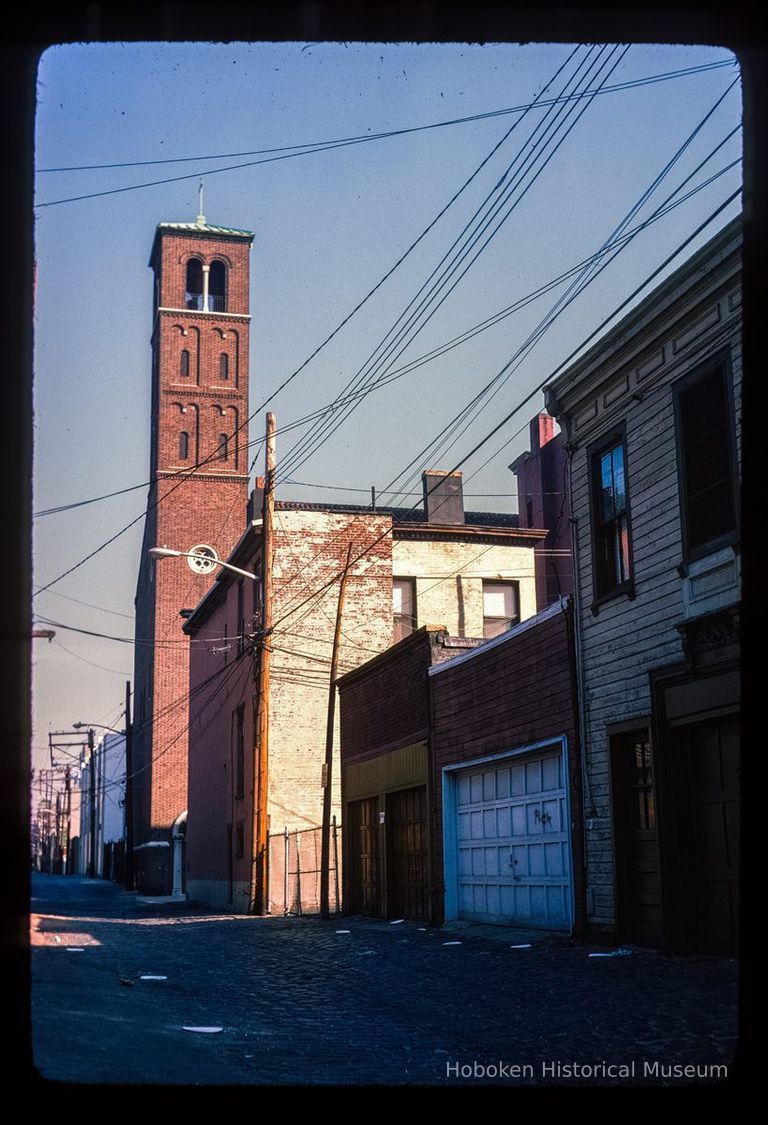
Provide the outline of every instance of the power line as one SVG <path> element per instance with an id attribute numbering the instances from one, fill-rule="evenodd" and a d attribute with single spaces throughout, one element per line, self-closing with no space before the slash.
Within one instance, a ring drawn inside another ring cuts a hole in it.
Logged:
<path id="1" fill-rule="evenodd" d="M 521 147 L 501 177 L 414 297 L 410 301 L 386 336 L 347 386 L 370 381 L 383 364 L 394 362 L 434 315 L 490 242 L 544 170 L 591 103 L 587 102 L 583 107 L 577 106 L 575 119 L 569 123 L 574 106 L 560 107 L 551 111 L 541 120 Z M 341 416 L 330 425 L 317 425 L 293 447 L 282 467 L 284 473 L 294 471 L 332 435 L 356 407 L 348 406 L 341 411 Z M 609 64 L 618 48 L 613 48 L 604 60 L 605 48 L 600 49 L 595 60 L 590 62 L 591 48 L 567 82 L 588 81 L 596 65 L 599 73 Z M 606 81 L 626 53 L 627 46 L 602 80 Z M 590 68 L 582 79 L 578 73 L 588 64 Z M 369 363 L 376 364 L 371 371 L 364 372 Z M 525 177 L 530 171 L 532 176 L 523 187 Z M 491 202 L 501 187 L 501 194 Z M 383 354 L 375 358 L 383 347 Z"/>
<path id="2" fill-rule="evenodd" d="M 261 409 L 279 394 L 335 336 L 388 278 L 434 226 L 471 182 L 502 142 L 498 143 L 488 156 L 464 183 L 432 221 L 384 276 L 333 330 L 298 368 L 294 370 L 272 394 L 235 429 L 233 437 L 248 425 Z M 84 557 L 34 593 L 33 597 L 42 592 L 66 577 L 103 550 L 142 519 L 160 503 L 160 498 L 149 504 L 141 514 Z M 218 455 L 218 449 L 196 466 L 165 494 L 164 499 L 178 488 L 185 480 Z M 572 51 L 556 73 L 555 78 L 560 73 L 577 51 L 578 47 Z M 510 127 L 502 141 L 512 132 L 524 117 L 524 112 L 520 119 Z M 156 482 L 152 482 L 152 487 L 156 487 Z"/>
<path id="3" fill-rule="evenodd" d="M 337 398 L 304 416 L 276 429 L 276 436 L 285 434 L 333 411 L 336 407 L 363 397 L 400 378 L 486 330 L 562 283 L 585 266 L 595 262 L 618 245 L 627 242 L 637 234 L 667 214 L 741 162 L 736 159 L 674 203 L 670 204 L 601 249 L 525 296 L 446 342 L 385 376 L 380 376 L 370 388 Z M 59 513 L 104 500 L 151 485 L 151 480 L 127 488 L 79 501 L 72 502 L 33 513 L 33 519 Z M 370 494 L 370 489 L 299 481 L 286 476 L 283 482 L 291 485 L 338 491 L 351 491 Z M 468 493 L 463 495 L 478 498 L 493 498 L 514 495 L 514 493 Z M 742 126 L 738 125 L 723 139 L 710 156 L 732 137 Z M 249 444 L 261 447 L 264 442 L 263 437 Z M 262 408 L 283 388 L 279 388 L 258 409 Z M 185 475 L 194 475 L 188 470 L 182 470 Z M 419 493 L 400 493 L 404 495 L 422 495 Z M 250 472 L 255 467 L 251 461 Z M 253 420 L 253 413 L 247 421 Z"/>
<path id="4" fill-rule="evenodd" d="M 411 127 L 378 134 L 372 134 L 328 142 L 318 142 L 301 146 L 288 146 L 292 151 L 278 151 L 278 155 L 266 156 L 261 159 L 224 167 L 207 169 L 177 176 L 42 202 L 34 205 L 38 209 L 79 201 L 104 197 L 161 185 L 253 167 L 262 164 L 319 153 L 398 135 L 402 135 L 515 113 L 525 113 L 539 102 L 525 105 L 422 126 Z M 609 92 L 636 87 L 721 67 L 736 65 L 733 59 L 722 62 L 627 82 L 595 91 L 584 91 L 557 99 L 551 99 L 542 104 L 548 105 L 594 96 L 598 92 Z M 69 171 L 82 171 L 103 168 L 172 163 L 205 159 L 201 158 L 178 158 L 167 161 L 151 161 L 98 166 L 88 166 L 41 169 L 40 172 Z M 253 150 L 267 152 L 276 150 Z"/>
<path id="5" fill-rule="evenodd" d="M 440 446 L 456 440 L 491 402 L 554 321 L 643 228 L 639 225 L 615 248 L 610 244 L 615 235 L 621 235 L 622 229 L 667 173 L 716 110 L 735 83 L 732 83 L 680 146 L 673 157 L 605 242 L 591 262 L 585 264 L 567 292 L 561 296 L 498 373 L 474 397 L 412 461 L 409 465 L 382 490 L 382 495 L 392 490 L 392 485 L 431 450 L 432 457 Z M 674 197 L 699 171 L 734 133 L 735 129 L 712 150 L 677 188 L 656 209 L 648 221 L 652 221 L 659 216 Z M 402 488 L 407 488 L 416 473 L 415 469 L 405 480 Z M 467 420 L 457 435 L 457 428 L 474 410 L 474 415 Z M 605 256 L 610 249 L 611 257 L 597 265 L 599 259 Z M 493 394 L 482 403 L 495 384 Z"/>
<path id="6" fill-rule="evenodd" d="M 476 453 L 484 445 L 547 383 L 554 379 L 595 336 L 602 332 L 605 328 L 660 273 L 727 207 L 742 193 L 739 188 L 721 204 L 649 275 L 601 323 L 590 335 L 559 364 L 555 371 L 550 373 L 511 411 L 452 468 L 449 473 L 458 471 L 463 463 Z M 306 599 L 289 609 L 272 624 L 275 628 L 313 598 L 326 592 L 340 579 L 343 570 L 337 573 Z M 391 533 L 391 527 L 364 546 L 350 563 L 351 566 Z"/>

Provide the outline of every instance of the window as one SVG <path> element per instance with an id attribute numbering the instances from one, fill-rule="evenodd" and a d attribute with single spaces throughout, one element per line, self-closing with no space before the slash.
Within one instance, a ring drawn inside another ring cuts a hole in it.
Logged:
<path id="1" fill-rule="evenodd" d="M 488 639 L 499 635 L 507 631 L 519 622 L 519 587 L 516 581 L 487 581 L 483 580 L 483 636 Z"/>
<path id="2" fill-rule="evenodd" d="M 210 264 L 208 296 L 208 311 L 217 312 L 223 312 L 226 308 L 226 268 L 223 262 L 215 261 Z"/>
<path id="3" fill-rule="evenodd" d="M 182 431 L 179 435 L 179 460 L 187 460 L 189 456 L 189 433 Z"/>
<path id="4" fill-rule="evenodd" d="M 228 459 L 228 436 L 225 434 L 220 434 L 217 449 L 217 453 L 218 459 L 225 461 Z"/>
<path id="5" fill-rule="evenodd" d="M 183 377 L 189 377 L 190 355 L 188 348 L 181 351 L 180 362 L 180 375 Z"/>
<path id="6" fill-rule="evenodd" d="M 626 448 L 623 432 L 612 436 L 609 442 L 592 453 L 592 498 L 594 581 L 596 599 L 631 590 L 630 532 L 626 471 Z"/>
<path id="7" fill-rule="evenodd" d="M 220 354 L 219 365 L 219 376 L 221 380 L 228 380 L 229 376 L 229 358 L 227 353 L 223 352 Z"/>
<path id="8" fill-rule="evenodd" d="M 393 583 L 393 604 L 394 642 L 399 641 L 414 631 L 416 627 L 416 597 L 415 580 L 411 578 L 394 578 Z"/>
<path id="9" fill-rule="evenodd" d="M 734 454 L 726 363 L 721 362 L 715 366 L 692 374 L 677 386 L 676 407 L 679 441 L 679 476 L 685 557 L 696 557 L 726 544 L 736 533 L 736 512 Z"/>
<path id="10" fill-rule="evenodd" d="M 242 799 L 244 795 L 244 706 L 240 705 L 235 714 L 235 798 Z"/>
<path id="11" fill-rule="evenodd" d="M 243 858 L 245 854 L 245 824 L 244 820 L 241 820 L 236 823 L 236 833 L 235 854 L 236 858 Z"/>
<path id="12" fill-rule="evenodd" d="M 185 308 L 193 310 L 202 310 L 203 302 L 202 262 L 196 258 L 192 258 L 187 262 L 186 279 Z"/>

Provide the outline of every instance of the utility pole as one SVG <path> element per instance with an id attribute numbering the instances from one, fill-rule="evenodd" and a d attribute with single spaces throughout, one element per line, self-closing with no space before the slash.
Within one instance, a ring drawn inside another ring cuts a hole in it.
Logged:
<path id="1" fill-rule="evenodd" d="M 96 878 L 96 804 L 95 771 L 94 730 L 89 727 L 88 731 L 89 763 L 89 798 L 90 841 L 88 872 L 88 878 Z"/>
<path id="2" fill-rule="evenodd" d="M 72 874 L 69 870 L 70 862 L 71 816 L 71 768 L 67 765 L 65 769 L 65 823 L 64 846 L 62 860 L 62 874 Z"/>
<path id="3" fill-rule="evenodd" d="M 125 835 L 126 847 L 124 872 L 126 890 L 134 890 L 133 833 L 133 767 L 132 744 L 131 695 L 131 688 L 130 681 L 126 681 L 125 729 L 126 733 L 125 752 L 126 783 L 125 790 Z"/>
<path id="4" fill-rule="evenodd" d="M 275 449 L 275 414 L 269 411 L 266 422 L 265 481 L 263 500 L 262 539 L 262 604 L 261 637 L 257 647 L 259 663 L 257 709 L 253 767 L 254 785 L 254 807 L 252 827 L 252 852 L 249 913 L 266 914 L 268 906 L 267 886 L 268 786 L 268 759 L 270 659 L 271 650 L 269 642 L 272 626 L 274 535 L 273 531 L 276 454 Z"/>
<path id="5" fill-rule="evenodd" d="M 326 920 L 329 916 L 329 876 L 333 754 L 337 665 L 345 591 L 352 552 L 352 543 L 350 539 L 344 569 L 341 577 L 331 661 L 325 753 L 321 855 L 320 900 L 321 917 Z"/>

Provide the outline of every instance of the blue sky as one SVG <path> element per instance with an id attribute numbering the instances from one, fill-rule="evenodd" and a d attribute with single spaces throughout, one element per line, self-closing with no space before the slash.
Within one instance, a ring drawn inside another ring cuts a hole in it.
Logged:
<path id="1" fill-rule="evenodd" d="M 565 44 L 72 44 L 46 50 L 39 67 L 36 141 L 35 512 L 142 483 L 148 480 L 151 301 L 150 247 L 157 222 L 195 220 L 199 174 L 203 174 L 208 222 L 255 231 L 251 263 L 251 411 L 265 402 L 251 426 L 252 441 L 263 434 L 265 409 L 275 410 L 279 428 L 330 402 L 361 367 L 514 158 L 546 110 L 531 110 L 435 226 L 361 310 L 278 396 L 271 394 L 379 282 L 484 160 L 518 118 L 501 115 L 221 172 L 213 170 L 259 158 L 235 154 L 399 130 L 525 105 L 539 94 L 574 48 Z M 501 228 L 398 361 L 423 355 L 546 283 L 598 249 L 736 77 L 738 67 L 726 67 L 596 96 Z M 565 287 L 559 288 L 467 342 L 369 395 L 342 426 L 278 488 L 281 499 L 366 501 L 372 484 L 381 490 L 517 351 Z M 740 184 L 738 165 L 638 236 L 561 315 L 464 434 L 417 466 L 449 469 L 567 355 Z M 57 628 L 56 642 L 35 647 L 33 760 L 43 765 L 48 732 L 78 720 L 116 722 L 126 679 L 132 677 L 132 645 Z M 36 614 L 82 629 L 130 639 L 142 527 L 140 523 L 34 600 Z M 147 493 L 139 491 L 35 521 L 35 585 L 44 586 L 142 513 Z M 540 394 L 464 467 L 468 508 L 514 511 L 517 505 L 509 464 L 526 446 L 526 432 L 513 436 L 543 404 Z M 719 47 L 632 45 L 606 80 L 611 85 L 733 58 Z M 633 222 L 650 214 L 741 120 L 738 81 Z M 686 192 L 741 156 L 738 131 L 688 185 Z M 65 203 L 55 201 L 187 174 L 190 179 Z M 685 252 L 692 253 L 740 210 L 737 198 Z M 52 172 L 50 168 L 188 159 L 195 162 Z M 285 463 L 303 429 L 278 436 L 278 463 Z"/>

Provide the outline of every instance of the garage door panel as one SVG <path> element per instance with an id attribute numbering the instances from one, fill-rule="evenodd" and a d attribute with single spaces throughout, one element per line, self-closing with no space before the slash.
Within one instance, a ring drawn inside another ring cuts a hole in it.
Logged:
<path id="1" fill-rule="evenodd" d="M 570 858 L 567 828 L 568 824 L 562 752 L 551 750 L 468 772 L 457 778 L 455 789 L 458 844 L 458 915 L 472 920 L 529 924 L 556 929 L 570 928 Z"/>
<path id="2" fill-rule="evenodd" d="M 542 790 L 541 761 L 526 764 L 525 772 L 526 793 L 531 794 L 541 792 Z"/>
<path id="3" fill-rule="evenodd" d="M 511 796 L 522 796 L 525 792 L 525 767 L 522 765 L 511 766 L 510 773 Z"/>
<path id="4" fill-rule="evenodd" d="M 562 784 L 561 771 L 560 767 L 561 763 L 560 757 L 545 758 L 542 763 L 543 777 L 543 786 L 544 790 L 559 789 Z"/>

